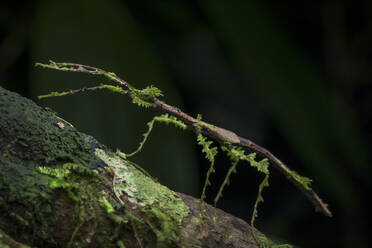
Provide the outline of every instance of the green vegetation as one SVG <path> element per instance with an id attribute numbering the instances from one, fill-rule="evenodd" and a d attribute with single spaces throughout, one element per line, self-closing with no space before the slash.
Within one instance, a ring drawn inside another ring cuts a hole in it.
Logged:
<path id="1" fill-rule="evenodd" d="M 211 141 L 207 141 L 207 138 L 202 135 L 203 134 L 198 134 L 197 138 L 198 144 L 202 146 L 202 152 L 205 153 L 206 159 L 210 162 L 210 166 L 207 172 L 201 196 L 201 201 L 203 202 L 206 196 L 206 190 L 207 186 L 211 185 L 211 183 L 209 179 L 211 174 L 215 172 L 214 166 L 215 158 L 218 152 L 217 147 L 213 147 L 213 148 L 210 147 L 213 142 Z"/>
<path id="2" fill-rule="evenodd" d="M 126 157 L 130 157 L 141 151 L 142 148 L 152 130 L 155 122 L 158 122 L 168 124 L 172 124 L 177 127 L 184 130 L 188 127 L 182 122 L 183 121 L 177 120 L 177 118 L 173 116 L 169 116 L 168 114 L 164 114 L 159 116 L 154 117 L 151 121 L 147 123 L 148 129 L 143 135 L 144 137 L 139 146 L 134 152 L 125 155 Z M 139 105 L 142 106 L 144 105 Z"/>

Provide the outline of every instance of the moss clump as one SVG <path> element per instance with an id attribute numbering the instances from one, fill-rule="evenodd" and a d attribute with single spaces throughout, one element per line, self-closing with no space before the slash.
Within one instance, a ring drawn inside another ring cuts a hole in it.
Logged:
<path id="1" fill-rule="evenodd" d="M 56 211 L 55 213 L 58 224 L 65 224 L 71 231 L 71 227 L 74 227 L 68 240 L 61 241 L 68 247 L 85 247 L 90 244 L 91 239 L 87 238 L 84 226 L 88 223 L 105 223 L 100 212 L 103 203 L 105 208 L 106 212 L 113 212 L 114 210 L 110 203 L 104 197 L 104 191 L 98 190 L 103 188 L 108 185 L 103 178 L 95 171 L 78 164 L 68 163 L 51 167 L 45 167 L 39 166 L 38 170 L 41 175 L 48 177 L 48 182 L 49 188 L 57 194 L 57 199 L 55 203 Z M 101 227 L 96 229 L 89 232 L 100 232 L 105 228 Z M 67 220 L 61 220 L 67 216 L 71 217 Z M 71 206 L 71 209 L 66 209 L 66 205 Z M 69 198 L 70 203 L 66 202 Z M 67 195 L 67 199 L 63 196 Z"/>
<path id="2" fill-rule="evenodd" d="M 105 196 L 102 196 L 99 198 L 99 202 L 102 208 L 105 209 L 105 210 L 107 214 L 111 214 L 116 211 L 115 210 L 111 204 L 108 200 L 106 200 Z"/>
<path id="3" fill-rule="evenodd" d="M 144 215 L 142 220 L 152 231 L 156 235 L 158 247 L 167 247 L 171 244 L 177 243 L 179 238 L 179 232 L 183 218 L 189 214 L 189 209 L 178 195 L 166 187 L 156 182 L 139 171 L 127 160 L 121 158 L 117 155 L 97 148 L 95 154 L 101 159 L 110 167 L 114 174 L 113 183 L 115 193 L 119 199 L 124 195 L 128 197 L 128 201 L 132 204 L 129 206 L 133 209 L 139 209 Z"/>
<path id="4" fill-rule="evenodd" d="M 77 203 L 82 202 L 79 198 L 82 190 L 84 190 L 84 193 L 91 193 L 82 187 L 86 183 L 92 183 L 96 184 L 104 181 L 98 176 L 98 172 L 77 164 L 70 163 L 66 163 L 61 166 L 51 167 L 38 167 L 39 172 L 45 175 L 49 175 L 49 185 L 51 189 L 62 189 L 66 191 L 68 195 L 73 201 Z M 88 180 L 82 180 L 82 176 L 87 176 Z"/>

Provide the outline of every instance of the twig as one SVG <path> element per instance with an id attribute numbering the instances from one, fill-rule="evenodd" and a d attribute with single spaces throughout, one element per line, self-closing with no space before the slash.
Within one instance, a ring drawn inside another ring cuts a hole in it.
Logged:
<path id="1" fill-rule="evenodd" d="M 310 187 L 310 179 L 302 177 L 295 172 L 291 170 L 281 161 L 270 152 L 264 148 L 247 139 L 240 137 L 235 133 L 229 130 L 215 126 L 192 117 L 177 108 L 167 104 L 156 97 L 152 97 L 140 95 L 139 96 L 142 100 L 151 104 L 151 107 L 161 110 L 169 114 L 174 116 L 184 122 L 190 130 L 194 131 L 196 134 L 200 133 L 213 139 L 223 145 L 227 143 L 245 148 L 256 152 L 264 156 L 270 160 L 276 168 L 286 176 L 286 178 L 296 185 L 315 206 L 315 210 L 327 216 L 331 217 L 332 215 L 326 204 L 319 197 Z M 118 93 L 134 95 L 137 89 L 124 80 L 120 78 L 115 74 L 95 67 L 71 63 L 58 63 L 51 61 L 49 64 L 36 63 L 36 66 L 64 71 L 81 72 L 96 75 L 101 75 L 118 84 L 126 88 Z M 101 85 L 96 87 L 82 89 L 68 92 L 70 94 L 86 90 L 106 88 L 110 86 Z"/>

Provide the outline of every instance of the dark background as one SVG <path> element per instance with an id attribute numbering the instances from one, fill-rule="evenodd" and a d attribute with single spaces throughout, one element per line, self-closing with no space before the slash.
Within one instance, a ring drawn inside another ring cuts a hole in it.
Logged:
<path id="1" fill-rule="evenodd" d="M 50 59 L 61 62 L 75 62 L 99 67 L 114 72 L 140 89 L 151 83 L 164 90 L 166 102 L 179 107 L 191 115 L 202 114 L 204 120 L 229 129 L 266 147 L 293 169 L 314 179 L 313 187 L 329 205 L 335 217 L 328 218 L 314 212 L 311 203 L 277 171 L 271 170 L 270 187 L 264 190 L 265 201 L 260 208 L 256 226 L 275 240 L 294 244 L 300 247 L 369 247 L 371 228 L 370 206 L 371 170 L 372 53 L 372 3 L 352 1 L 326 1 L 319 3 L 307 1 L 211 1 L 169 1 L 68 0 L 64 1 L 0 1 L 0 85 L 34 100 L 40 105 L 50 107 L 79 130 L 95 137 L 112 148 L 130 152 L 136 148 L 148 121 L 159 112 L 137 108 L 125 97 L 108 92 L 93 92 L 41 101 L 37 100 L 37 95 L 102 83 L 104 79 L 81 74 L 52 71 L 34 67 L 35 62 L 46 62 Z M 171 189 L 199 197 L 208 165 L 198 147 L 192 134 L 156 124 L 154 131 L 142 152 L 133 159 Z M 242 162 L 217 206 L 249 222 L 259 183 L 263 176 Z M 212 175 L 212 187 L 208 188 L 207 201 L 212 202 L 229 166 L 229 162 L 220 151 L 217 158 L 216 173 Z"/>

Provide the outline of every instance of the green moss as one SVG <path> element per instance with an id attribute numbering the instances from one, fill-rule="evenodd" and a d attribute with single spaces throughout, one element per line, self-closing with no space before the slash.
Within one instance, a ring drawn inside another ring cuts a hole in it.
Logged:
<path id="1" fill-rule="evenodd" d="M 111 168 L 114 174 L 114 190 L 119 200 L 122 195 L 126 195 L 135 208 L 140 208 L 142 212 L 147 213 L 143 216 L 147 216 L 143 221 L 149 226 L 157 238 L 158 247 L 166 247 L 170 244 L 178 241 L 178 234 L 183 218 L 189 214 L 189 209 L 178 195 L 164 186 L 156 182 L 139 171 L 127 160 L 121 158 L 116 154 L 107 152 L 98 148 L 95 153 L 101 159 Z"/>
<path id="2" fill-rule="evenodd" d="M 85 246 L 91 242 L 80 234 L 85 233 L 83 229 L 84 225 L 89 221 L 90 223 L 95 222 L 105 223 L 105 222 L 99 213 L 99 209 L 103 209 L 106 214 L 109 215 L 115 211 L 115 210 L 106 197 L 104 191 L 96 190 L 107 185 L 103 178 L 95 171 L 78 164 L 70 163 L 64 163 L 66 164 L 49 167 L 38 167 L 39 173 L 48 177 L 48 181 L 50 189 L 64 192 L 74 205 L 73 210 L 69 210 L 68 214 L 71 216 L 70 225 L 75 227 L 71 235 L 70 241 L 68 242 L 67 247 L 76 247 Z M 64 211 L 63 209 L 57 214 L 64 215 Z M 59 199 L 63 200 L 63 194 L 59 194 Z M 100 229 L 94 231 L 98 233 Z"/>
<path id="3" fill-rule="evenodd" d="M 123 241 L 119 240 L 118 239 L 117 243 L 116 243 L 119 248 L 125 248 L 126 247 Z"/>
<path id="4" fill-rule="evenodd" d="M 219 219 L 215 216 L 213 216 L 212 219 L 213 224 L 215 225 L 217 223 L 217 219 Z"/>
<path id="5" fill-rule="evenodd" d="M 43 174 L 52 176 L 56 178 L 61 179 L 68 176 L 70 174 L 70 170 L 63 168 L 58 168 L 42 167 L 38 167 L 39 172 L 41 172 Z"/>
<path id="6" fill-rule="evenodd" d="M 141 90 L 133 88 L 130 89 L 130 97 L 132 98 L 132 102 L 137 105 L 141 107 L 147 107 L 145 108 L 151 107 L 151 103 L 147 101 L 152 99 L 154 99 L 152 98 L 163 96 L 161 90 L 151 85 Z"/>
<path id="7" fill-rule="evenodd" d="M 57 166 L 53 168 L 47 167 L 38 167 L 39 172 L 45 175 L 50 176 L 49 180 L 49 184 L 50 188 L 55 189 L 64 189 L 72 200 L 77 203 L 80 202 L 79 195 L 81 189 L 82 183 L 81 176 L 89 176 L 90 178 L 89 180 L 95 179 L 96 180 L 100 180 L 97 171 L 91 170 L 83 166 L 76 164 L 70 163 L 66 163 L 61 166 Z"/>
<path id="8" fill-rule="evenodd" d="M 140 143 L 138 148 L 133 152 L 129 154 L 125 154 L 121 153 L 121 157 L 125 158 L 130 157 L 140 152 L 143 146 L 147 140 L 152 130 L 155 123 L 156 122 L 158 122 L 168 124 L 172 124 L 177 127 L 183 130 L 187 130 L 187 125 L 173 116 L 169 116 L 168 114 L 164 114 L 159 116 L 155 116 L 151 121 L 147 123 L 148 129 L 143 135 L 143 139 Z"/>
<path id="9" fill-rule="evenodd" d="M 102 208 L 105 209 L 105 210 L 107 214 L 111 214 L 111 213 L 115 212 L 115 210 L 109 201 L 106 200 L 105 196 L 101 196 L 99 199 L 99 202 Z"/>
<path id="10" fill-rule="evenodd" d="M 125 92 L 122 88 L 118 86 L 108 85 L 102 85 L 102 87 L 111 91 L 122 94 Z"/>
<path id="11" fill-rule="evenodd" d="M 202 191 L 201 198 L 201 202 L 203 202 L 206 196 L 206 190 L 207 186 L 211 185 L 211 183 L 209 179 L 211 175 L 215 172 L 214 164 L 215 160 L 215 156 L 216 156 L 218 152 L 217 147 L 210 148 L 212 147 L 209 146 L 211 146 L 213 142 L 211 141 L 207 141 L 207 138 L 202 135 L 203 134 L 198 134 L 197 139 L 199 145 L 202 146 L 202 151 L 205 155 L 206 159 L 210 162 L 210 166 L 207 172 L 206 177 Z M 199 116 L 198 114 L 198 119 L 201 118 L 200 114 Z M 202 209 L 202 214 L 204 214 L 203 211 Z"/>
<path id="12" fill-rule="evenodd" d="M 303 185 L 305 189 L 310 190 L 312 190 L 311 185 L 312 181 L 313 180 L 307 177 L 301 176 L 296 172 L 292 170 L 288 170 L 288 173 L 298 182 Z"/>
<path id="13" fill-rule="evenodd" d="M 193 226 L 197 226 L 200 225 L 201 221 L 200 222 L 200 218 L 192 217 L 191 221 L 190 222 Z"/>
<path id="14" fill-rule="evenodd" d="M 70 94 L 67 92 L 60 92 L 62 93 L 56 92 L 52 92 L 46 95 L 42 95 L 38 96 L 38 99 L 48 98 L 49 97 L 53 97 L 64 96 Z"/>

